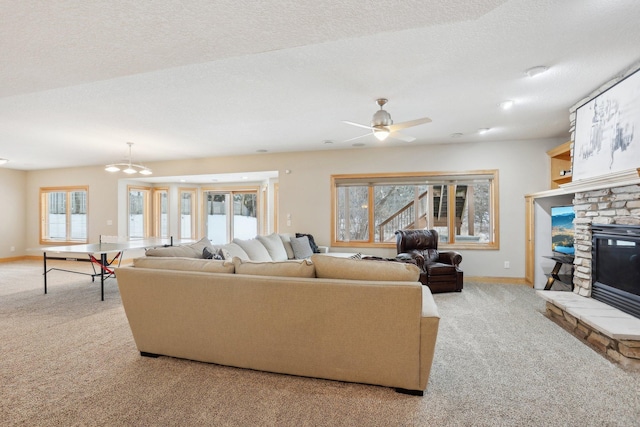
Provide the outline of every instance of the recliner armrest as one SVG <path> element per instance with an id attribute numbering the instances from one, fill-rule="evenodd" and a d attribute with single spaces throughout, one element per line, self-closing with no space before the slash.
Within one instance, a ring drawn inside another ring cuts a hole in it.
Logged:
<path id="1" fill-rule="evenodd" d="M 451 265 L 458 267 L 461 262 L 462 262 L 462 258 L 461 254 L 455 251 L 440 251 L 439 254 L 438 262 Z"/>
<path id="2" fill-rule="evenodd" d="M 417 266 L 422 270 L 424 270 L 425 260 L 424 256 L 416 251 L 412 251 L 408 253 L 403 253 L 397 254 L 396 259 L 403 260 L 415 260 Z"/>

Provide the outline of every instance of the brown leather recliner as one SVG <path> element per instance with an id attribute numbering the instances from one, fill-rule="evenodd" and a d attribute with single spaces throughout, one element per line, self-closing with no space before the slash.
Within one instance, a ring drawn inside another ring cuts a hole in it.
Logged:
<path id="1" fill-rule="evenodd" d="M 438 251 L 438 234 L 436 230 L 399 230 L 395 232 L 397 245 L 397 260 L 414 260 L 421 269 L 420 282 L 429 287 L 432 293 L 459 291 L 463 290 L 463 272 L 459 267 L 463 257 L 456 251 Z"/>

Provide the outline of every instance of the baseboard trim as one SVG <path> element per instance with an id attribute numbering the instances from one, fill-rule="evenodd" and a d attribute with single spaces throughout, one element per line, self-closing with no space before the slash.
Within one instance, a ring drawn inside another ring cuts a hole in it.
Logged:
<path id="1" fill-rule="evenodd" d="M 28 259 L 28 257 L 26 256 L 16 256 L 18 257 L 0 258 L 0 263 L 9 262 L 20 261 Z M 33 258 L 36 259 L 41 259 L 41 257 L 37 258 Z"/>
<path id="2" fill-rule="evenodd" d="M 504 284 L 531 285 L 527 282 L 525 278 L 509 277 L 500 277 L 478 276 L 465 276 L 464 279 L 465 282 L 493 283 Z"/>

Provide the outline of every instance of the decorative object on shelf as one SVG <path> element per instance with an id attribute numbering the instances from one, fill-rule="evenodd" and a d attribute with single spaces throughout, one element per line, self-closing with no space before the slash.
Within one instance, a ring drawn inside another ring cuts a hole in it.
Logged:
<path id="1" fill-rule="evenodd" d="M 640 96 L 640 71 L 635 72 L 576 109 L 575 139 L 573 161 L 573 180 L 575 181 L 637 168 L 640 155 Z"/>
<path id="2" fill-rule="evenodd" d="M 128 162 L 115 163 L 111 164 L 105 166 L 105 170 L 109 172 L 116 172 L 121 171 L 127 174 L 134 174 L 139 173 L 143 175 L 152 175 L 152 170 L 140 164 L 136 164 L 132 163 L 132 150 L 133 142 L 127 142 L 129 149 Z"/>

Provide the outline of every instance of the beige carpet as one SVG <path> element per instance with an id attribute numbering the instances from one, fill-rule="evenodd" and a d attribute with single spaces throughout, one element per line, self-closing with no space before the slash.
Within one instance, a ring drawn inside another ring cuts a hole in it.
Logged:
<path id="1" fill-rule="evenodd" d="M 32 426 L 321 426 L 631 426 L 640 424 L 640 373 L 628 373 L 599 355 L 542 315 L 544 306 L 531 288 L 517 285 L 494 285 L 466 283 L 463 293 L 435 295 L 442 317 L 432 374 L 424 397 L 405 396 L 387 388 L 258 372 L 163 357 L 156 359 L 144 358 L 136 351 L 114 280 L 107 281 L 104 303 L 100 301 L 99 285 L 86 276 L 57 272 L 50 273 L 49 295 L 43 295 L 41 262 L 26 261 L 0 264 L 0 424 Z M 60 262 L 56 265 L 88 269 L 87 263 Z"/>

